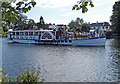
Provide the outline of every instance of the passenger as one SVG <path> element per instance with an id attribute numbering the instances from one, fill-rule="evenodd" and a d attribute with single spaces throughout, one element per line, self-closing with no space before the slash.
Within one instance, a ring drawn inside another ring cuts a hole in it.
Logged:
<path id="1" fill-rule="evenodd" d="M 74 36 L 77 40 L 77 36 L 76 33 L 74 33 Z"/>
<path id="2" fill-rule="evenodd" d="M 93 32 L 93 37 L 95 37 L 95 32 Z"/>

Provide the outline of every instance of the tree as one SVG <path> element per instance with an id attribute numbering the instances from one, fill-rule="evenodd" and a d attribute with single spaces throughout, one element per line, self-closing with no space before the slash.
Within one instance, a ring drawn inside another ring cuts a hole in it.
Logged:
<path id="1" fill-rule="evenodd" d="M 77 17 L 75 21 L 73 20 L 69 23 L 70 29 L 70 30 L 76 32 L 74 31 L 83 32 L 89 32 L 89 31 L 91 28 L 92 27 L 88 24 L 83 22 L 85 21 L 83 19 L 78 17 L 78 19 Z"/>
<path id="2" fill-rule="evenodd" d="M 30 10 L 32 10 L 30 9 L 36 5 L 36 2 L 34 1 L 27 2 L 25 1 L 19 1 L 18 4 L 17 2 L 15 6 L 10 5 L 14 2 L 2 2 L 1 7 L 2 16 L 2 20 L 1 23 L 2 21 L 2 26 L 4 30 L 8 29 L 11 23 L 12 24 L 13 24 L 17 21 L 15 20 L 19 20 L 22 13 L 25 13 L 29 11 Z"/>
<path id="3" fill-rule="evenodd" d="M 90 25 L 86 23 L 83 22 L 85 21 L 81 18 L 77 17 L 75 21 L 73 20 L 69 23 L 70 29 L 73 31 L 84 32 L 88 32 L 90 29 Z"/>
<path id="4" fill-rule="evenodd" d="M 110 19 L 112 25 L 113 31 L 117 33 L 120 33 L 120 1 L 119 1 L 115 2 L 115 4 L 113 6 L 113 13 L 111 17 L 111 21 Z"/>
<path id="5" fill-rule="evenodd" d="M 77 21 L 79 25 L 81 25 L 85 22 L 84 21 L 83 19 L 78 17 L 75 21 L 76 23 Z"/>
<path id="6" fill-rule="evenodd" d="M 27 29 L 30 29 L 28 28 L 33 29 L 33 26 L 35 26 L 35 21 L 32 19 L 28 19 L 26 23 L 27 23 Z"/>
<path id="7" fill-rule="evenodd" d="M 35 23 L 33 19 L 25 19 L 23 20 L 19 20 L 15 22 L 15 24 L 14 29 L 17 30 L 24 30 L 33 29 L 36 24 Z"/>
<path id="8" fill-rule="evenodd" d="M 89 24 L 85 23 L 81 25 L 82 27 L 81 32 L 89 32 L 91 28 L 91 26 Z"/>
<path id="9" fill-rule="evenodd" d="M 27 16 L 26 16 L 22 14 L 21 15 L 20 17 L 19 15 L 19 20 L 17 20 L 14 24 L 14 29 L 17 30 L 23 30 L 26 26 L 26 24 Z"/>
<path id="10" fill-rule="evenodd" d="M 72 20 L 69 24 L 70 29 L 73 30 L 77 30 L 75 29 L 81 25 L 77 24 L 79 23 Z"/>
<path id="11" fill-rule="evenodd" d="M 88 11 L 87 5 L 88 6 L 94 7 L 94 6 L 91 0 L 81 0 L 77 2 L 78 3 L 74 5 L 72 9 L 73 10 L 80 10 L 81 8 L 82 12 L 83 13 L 84 13 Z"/>

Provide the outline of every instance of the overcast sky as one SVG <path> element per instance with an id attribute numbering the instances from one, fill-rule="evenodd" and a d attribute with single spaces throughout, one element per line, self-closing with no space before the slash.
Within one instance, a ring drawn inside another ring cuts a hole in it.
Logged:
<path id="1" fill-rule="evenodd" d="M 33 19 L 36 21 L 34 22 L 39 22 L 39 19 L 41 15 L 43 16 L 45 23 L 50 23 L 61 24 L 65 24 L 67 25 L 71 20 L 75 20 L 77 17 L 82 18 L 87 22 L 93 23 L 97 21 L 100 22 L 109 22 L 110 18 L 110 17 L 112 14 L 112 8 L 116 0 L 92 0 L 95 7 L 91 8 L 90 6 L 88 12 L 84 14 L 81 13 L 81 11 L 77 11 L 73 10 L 75 11 L 72 10 L 72 6 L 77 3 L 78 0 L 35 0 L 37 3 L 35 7 L 27 13 L 25 14 L 27 15 L 29 19 Z"/>

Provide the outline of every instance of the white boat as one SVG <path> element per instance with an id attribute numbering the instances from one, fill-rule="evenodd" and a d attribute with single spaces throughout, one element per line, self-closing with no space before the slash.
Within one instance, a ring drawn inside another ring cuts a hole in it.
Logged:
<path id="1" fill-rule="evenodd" d="M 44 44 L 59 45 L 64 45 L 79 46 L 105 46 L 106 36 L 93 37 L 89 36 L 85 37 L 84 36 L 80 37 L 81 36 L 77 37 L 72 35 L 68 35 L 67 33 L 63 35 L 60 31 L 46 30 L 34 29 L 32 30 L 19 30 L 15 31 L 11 30 L 8 31 L 8 39 L 11 41 L 21 43 L 29 43 L 40 44 Z"/>
<path id="2" fill-rule="evenodd" d="M 72 41 L 72 45 L 75 46 L 105 46 L 106 38 L 106 36 L 102 36 L 98 37 L 95 37 L 87 39 L 76 39 Z"/>

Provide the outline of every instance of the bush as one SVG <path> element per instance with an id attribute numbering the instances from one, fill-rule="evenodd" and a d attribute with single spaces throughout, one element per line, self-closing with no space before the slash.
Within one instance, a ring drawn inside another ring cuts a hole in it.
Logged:
<path id="1" fill-rule="evenodd" d="M 106 37 L 107 39 L 111 38 L 111 37 L 113 33 L 112 31 L 108 31 L 107 33 L 106 31 Z"/>
<path id="2" fill-rule="evenodd" d="M 44 80 L 39 78 L 40 74 L 40 73 L 39 69 L 41 68 L 36 68 L 32 70 L 32 74 L 29 69 L 28 67 L 25 71 L 22 71 L 24 72 L 20 75 L 17 75 L 16 78 L 12 78 L 5 74 L 5 72 L 1 70 L 0 73 L 1 71 L 2 76 L 0 76 L 1 80 L 1 84 L 4 84 L 5 82 L 9 83 L 12 82 L 16 82 L 20 84 L 23 83 L 27 84 L 25 83 L 30 84 L 35 84 L 39 82 L 42 82 Z"/>

